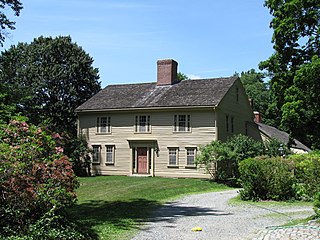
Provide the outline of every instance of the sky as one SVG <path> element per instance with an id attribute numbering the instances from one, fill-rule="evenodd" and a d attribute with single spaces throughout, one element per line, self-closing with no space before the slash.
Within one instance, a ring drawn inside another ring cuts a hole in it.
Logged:
<path id="1" fill-rule="evenodd" d="M 155 82 L 157 74 L 156 62 L 160 59 L 175 59 L 178 63 L 178 70 L 193 79 L 202 78 L 225 77 L 254 68 L 258 70 L 259 62 L 267 59 L 273 52 L 271 40 L 273 31 L 269 28 L 271 17 L 267 8 L 263 7 L 264 0 L 131 0 L 21 0 L 24 7 L 19 17 L 11 17 L 16 23 L 16 30 L 10 32 L 10 36 L 6 40 L 2 51 L 19 42 L 32 42 L 34 38 L 41 36 L 71 36 L 72 40 L 80 46 L 94 59 L 93 67 L 98 68 L 102 87 L 113 84 Z"/>

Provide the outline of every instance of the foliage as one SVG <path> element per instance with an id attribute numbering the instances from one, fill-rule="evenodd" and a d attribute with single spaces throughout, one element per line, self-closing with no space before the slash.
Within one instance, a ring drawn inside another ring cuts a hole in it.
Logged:
<path id="1" fill-rule="evenodd" d="M 0 134 L 0 221 L 1 235 L 6 236 L 23 234 L 30 231 L 30 226 L 43 222 L 54 220 L 67 208 L 73 205 L 76 200 L 75 188 L 78 186 L 78 182 L 73 172 L 71 164 L 66 156 L 63 156 L 63 149 L 60 145 L 61 136 L 58 134 L 52 134 L 45 129 L 27 124 L 22 117 L 21 119 L 13 120 L 7 125 L 1 125 Z"/>
<path id="2" fill-rule="evenodd" d="M 314 201 L 314 205 L 315 217 L 319 219 L 320 219 L 320 192 L 316 192 L 318 193 L 315 195 Z"/>
<path id="3" fill-rule="evenodd" d="M 288 199 L 305 200 L 309 201 L 314 199 L 320 188 L 320 153 L 315 152 L 307 154 L 301 154 L 291 155 L 286 158 L 263 158 L 261 157 L 252 159 L 251 158 L 241 162 L 239 167 L 241 183 L 242 183 L 243 189 L 241 193 L 241 198 L 245 200 L 257 200 L 261 199 L 265 200 L 269 199 L 276 200 L 284 200 Z"/>
<path id="4" fill-rule="evenodd" d="M 77 176 L 86 176 L 90 175 L 91 155 L 92 151 L 89 147 L 86 139 L 84 135 L 81 135 L 81 136 L 66 140 L 65 149 L 64 153 L 68 156 L 70 157 L 70 161 L 72 162 L 73 168 L 74 171 Z"/>
<path id="5" fill-rule="evenodd" d="M 269 84 L 264 81 L 265 76 L 266 75 L 260 72 L 257 72 L 253 69 L 246 72 L 241 72 L 240 77 L 242 83 L 248 96 L 253 102 L 252 109 L 263 114 L 262 122 L 272 126 L 276 125 L 274 119 L 276 119 L 276 113 L 279 111 L 276 109 L 274 95 L 269 86 Z"/>
<path id="6" fill-rule="evenodd" d="M 241 199 L 246 200 L 286 200 L 290 199 L 294 197 L 294 192 L 292 186 L 294 182 L 294 177 L 292 172 L 290 163 L 286 160 L 281 158 L 269 158 L 265 159 L 259 158 L 250 158 L 240 162 L 239 166 L 240 178 L 243 189 L 240 191 L 240 195 Z"/>
<path id="7" fill-rule="evenodd" d="M 180 81 L 189 79 L 186 74 L 179 72 L 177 74 L 177 80 L 179 80 Z"/>
<path id="8" fill-rule="evenodd" d="M 213 141 L 209 144 L 200 148 L 200 154 L 197 156 L 196 161 L 197 164 L 204 164 L 208 172 L 212 174 L 212 177 L 218 180 L 226 180 L 232 178 L 239 178 L 238 167 L 238 163 L 243 160 L 247 158 L 261 155 L 264 151 L 264 147 L 262 143 L 251 138 L 247 136 L 239 134 L 240 135 L 235 135 L 229 139 L 224 143 L 220 141 Z M 216 171 L 211 170 L 215 169 Z"/>
<path id="9" fill-rule="evenodd" d="M 141 222 L 154 217 L 153 211 L 164 203 L 181 197 L 182 196 L 195 193 L 230 190 L 231 188 L 221 184 L 201 179 L 180 179 L 153 177 L 151 178 L 135 178 L 124 176 L 100 176 L 92 177 L 80 178 L 80 186 L 77 191 L 78 199 L 78 203 L 68 211 L 72 216 L 81 223 L 94 231 L 99 235 L 100 239 L 108 239 L 112 240 L 129 239 L 141 226 Z"/>
<path id="10" fill-rule="evenodd" d="M 319 78 L 320 74 L 320 58 L 315 55 L 310 63 L 302 65 L 300 69 L 296 71 L 296 74 L 294 78 L 294 84 L 287 90 L 285 99 L 286 101 L 282 107 L 283 116 L 282 117 L 282 125 L 290 129 L 294 136 L 295 136 L 303 142 L 310 146 L 312 146 L 317 149 L 320 149 L 320 139 L 319 135 L 320 129 L 320 98 L 319 94 L 320 90 Z"/>
<path id="11" fill-rule="evenodd" d="M 317 123 L 318 119 L 316 113 L 318 107 L 315 108 L 316 102 L 313 101 L 314 97 L 318 95 L 319 90 L 314 83 L 314 75 L 310 76 L 307 71 L 300 71 L 300 67 L 307 68 L 306 64 L 312 68 L 316 63 L 311 63 L 312 57 L 320 55 L 320 33 L 319 29 L 320 19 L 320 2 L 317 0 L 291 0 L 287 1 L 281 0 L 265 0 L 265 6 L 269 8 L 270 12 L 273 18 L 269 26 L 274 30 L 272 40 L 275 52 L 268 60 L 260 63 L 260 68 L 267 70 L 271 78 L 271 85 L 276 97 L 277 107 L 280 110 L 278 114 L 279 118 L 276 122 L 281 122 L 282 128 L 292 133 L 292 136 L 302 141 L 307 140 L 306 144 L 310 147 L 313 142 L 316 142 L 315 147 L 319 148 L 319 136 L 315 135 L 310 127 L 310 123 Z M 303 96 L 302 100 L 298 95 L 299 90 Z M 305 133 L 311 136 L 303 137 Z M 301 112 L 302 108 L 307 110 Z M 307 115 L 306 119 L 303 115 Z M 303 129 L 299 128 L 301 125 Z"/>
<path id="12" fill-rule="evenodd" d="M 9 19 L 4 13 L 3 10 L 7 9 L 7 7 L 10 7 L 14 13 L 15 16 L 19 16 L 22 9 L 22 4 L 20 0 L 1 0 L 0 3 L 0 10 L 1 8 L 0 15 L 0 45 L 3 46 L 3 42 L 4 42 L 6 37 L 8 34 L 6 31 L 6 29 L 14 30 L 15 28 L 15 22 L 10 20 Z"/>
<path id="13" fill-rule="evenodd" d="M 315 194 L 319 191 L 320 187 L 320 153 L 315 152 L 313 153 L 305 154 L 301 154 L 291 155 L 288 159 L 294 162 L 294 171 L 295 181 L 294 188 L 296 192 L 296 198 L 306 200 L 312 200 Z"/>
<path id="14" fill-rule="evenodd" d="M 265 151 L 265 155 L 269 156 L 270 157 L 274 157 L 282 155 L 282 156 L 287 156 L 291 154 L 291 152 L 289 148 L 282 142 L 275 138 L 271 138 L 264 143 L 265 145 L 266 150 Z M 282 154 L 280 152 L 280 148 L 282 148 Z"/>
<path id="15" fill-rule="evenodd" d="M 69 38 L 61 36 L 56 38 L 48 37 L 39 37 L 29 44 L 25 43 L 20 43 L 3 52 L 0 57 L 0 84 L 7 86 L 7 92 L 10 97 L 7 97 L 7 105 L 14 104 L 17 111 L 28 117 L 32 123 L 38 125 L 46 119 L 49 120 L 48 125 L 49 129 L 60 133 L 64 132 L 72 138 L 76 135 L 76 119 L 75 108 L 80 105 L 91 97 L 101 89 L 99 81 L 98 70 L 92 66 L 93 60 L 86 52 Z"/>

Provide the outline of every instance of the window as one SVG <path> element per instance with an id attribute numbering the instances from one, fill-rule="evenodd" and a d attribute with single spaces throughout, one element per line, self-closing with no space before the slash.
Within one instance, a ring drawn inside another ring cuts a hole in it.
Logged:
<path id="1" fill-rule="evenodd" d="M 151 132 L 150 120 L 150 116 L 148 115 L 139 115 L 141 116 L 136 116 L 135 121 L 135 132 L 139 132 L 143 133 L 147 132 Z"/>
<path id="2" fill-rule="evenodd" d="M 226 131 L 229 132 L 229 115 L 226 115 Z"/>
<path id="3" fill-rule="evenodd" d="M 196 153 L 196 148 L 188 148 L 186 149 L 187 153 L 187 166 L 194 166 L 195 159 Z"/>
<path id="4" fill-rule="evenodd" d="M 169 154 L 169 166 L 177 166 L 178 164 L 178 148 L 168 148 Z"/>
<path id="5" fill-rule="evenodd" d="M 101 146 L 99 145 L 93 145 L 92 148 L 93 148 L 92 159 L 92 163 L 95 164 L 100 164 L 101 154 Z"/>
<path id="6" fill-rule="evenodd" d="M 231 132 L 234 133 L 234 117 L 231 117 Z"/>
<path id="7" fill-rule="evenodd" d="M 191 115 L 174 115 L 174 132 L 189 132 L 191 131 L 190 116 Z"/>
<path id="8" fill-rule="evenodd" d="M 114 149 L 115 149 L 114 145 L 107 145 L 105 146 L 106 148 L 106 162 L 107 166 L 109 164 L 114 164 Z"/>
<path id="9" fill-rule="evenodd" d="M 240 88 L 236 87 L 236 103 L 239 103 L 239 89 Z"/>
<path id="10" fill-rule="evenodd" d="M 111 125 L 110 121 L 112 119 L 109 117 L 97 117 L 97 133 L 111 133 Z"/>

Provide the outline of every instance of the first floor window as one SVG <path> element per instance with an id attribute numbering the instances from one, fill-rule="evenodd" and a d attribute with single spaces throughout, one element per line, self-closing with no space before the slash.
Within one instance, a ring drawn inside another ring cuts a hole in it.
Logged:
<path id="1" fill-rule="evenodd" d="M 92 148 L 93 148 L 92 159 L 92 163 L 96 164 L 100 164 L 101 152 L 101 146 L 99 145 L 93 145 Z"/>
<path id="2" fill-rule="evenodd" d="M 169 153 L 169 164 L 170 166 L 174 166 L 178 165 L 178 148 L 170 148 L 168 149 Z"/>
<path id="3" fill-rule="evenodd" d="M 114 145 L 106 145 L 106 164 L 114 164 Z"/>
<path id="4" fill-rule="evenodd" d="M 174 132 L 190 132 L 191 130 L 190 115 L 174 115 Z"/>
<path id="5" fill-rule="evenodd" d="M 97 133 L 111 133 L 111 122 L 110 124 L 111 118 L 109 117 L 97 117 Z"/>
<path id="6" fill-rule="evenodd" d="M 186 149 L 187 153 L 187 165 L 190 166 L 194 166 L 195 162 L 196 150 L 196 148 L 188 148 Z"/>

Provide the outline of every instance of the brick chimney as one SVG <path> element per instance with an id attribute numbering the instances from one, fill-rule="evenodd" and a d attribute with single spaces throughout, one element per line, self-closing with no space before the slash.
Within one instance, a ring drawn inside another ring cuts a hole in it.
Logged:
<path id="1" fill-rule="evenodd" d="M 158 86 L 165 85 L 171 85 L 178 82 L 177 77 L 177 70 L 178 64 L 175 60 L 171 59 L 165 59 L 163 60 L 158 60 L 157 63 L 157 84 Z"/>
<path id="2" fill-rule="evenodd" d="M 252 112 L 254 113 L 254 122 L 259 123 L 261 123 L 262 117 L 261 113 L 257 111 Z"/>

